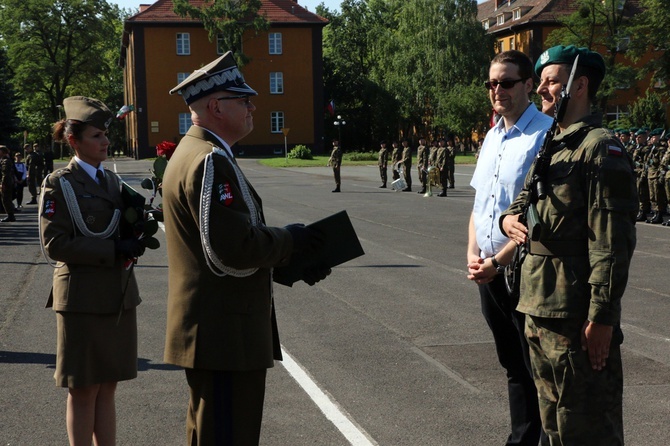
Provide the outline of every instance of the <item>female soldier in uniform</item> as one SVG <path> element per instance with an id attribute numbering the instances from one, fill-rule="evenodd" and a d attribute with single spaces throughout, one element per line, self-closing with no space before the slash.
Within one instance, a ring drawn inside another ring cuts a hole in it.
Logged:
<path id="1" fill-rule="evenodd" d="M 143 244 L 131 234 L 124 239 L 120 238 L 119 224 L 123 209 L 120 179 L 113 173 L 103 168 L 101 163 L 106 159 L 108 146 L 107 129 L 113 118 L 111 111 L 100 101 L 82 96 L 66 98 L 63 103 L 66 118 L 53 125 L 55 141 L 67 141 L 76 154 L 69 165 L 46 178 L 40 202 L 40 233 L 44 249 L 50 258 L 57 261 L 53 277 L 53 286 L 47 307 L 53 307 L 57 317 L 57 349 L 55 378 L 57 386 L 69 388 L 66 416 L 67 430 L 71 446 L 82 445 L 90 446 L 92 438 L 96 446 L 115 445 L 115 389 L 118 381 L 133 379 L 137 374 L 137 333 L 135 308 L 140 302 L 137 284 L 130 264 L 145 251 Z"/>

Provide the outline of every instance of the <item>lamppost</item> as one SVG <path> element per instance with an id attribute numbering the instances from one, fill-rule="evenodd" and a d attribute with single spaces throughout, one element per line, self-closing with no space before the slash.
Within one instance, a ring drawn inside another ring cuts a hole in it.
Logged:
<path id="1" fill-rule="evenodd" d="M 338 119 L 334 121 L 334 125 L 337 126 L 338 130 L 338 141 L 340 142 L 340 146 L 342 142 L 341 139 L 341 127 L 345 125 L 346 125 L 346 121 L 343 120 L 341 115 L 338 115 L 337 118 Z"/>

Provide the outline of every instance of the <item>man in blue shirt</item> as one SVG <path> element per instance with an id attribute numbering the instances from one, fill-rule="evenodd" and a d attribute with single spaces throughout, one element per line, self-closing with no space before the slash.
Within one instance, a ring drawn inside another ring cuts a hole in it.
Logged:
<path id="1" fill-rule="evenodd" d="M 468 278 L 478 284 L 483 314 L 492 332 L 499 361 L 506 368 L 512 430 L 505 445 L 537 445 L 542 433 L 536 390 L 533 380 L 528 353 L 528 345 L 524 335 L 524 315 L 515 310 L 517 302 L 512 300 L 507 291 L 502 273 L 504 266 L 511 262 L 515 246 L 500 230 L 497 220 L 522 189 L 525 176 L 541 146 L 552 119 L 540 112 L 528 99 L 533 89 L 532 62 L 525 54 L 518 51 L 506 51 L 497 55 L 490 64 L 489 79 L 486 84 L 494 111 L 502 117 L 486 135 L 471 183 L 476 192 L 473 210 L 470 221 L 467 257 L 468 267 Z M 546 436 L 542 435 L 542 444 L 547 444 Z"/>

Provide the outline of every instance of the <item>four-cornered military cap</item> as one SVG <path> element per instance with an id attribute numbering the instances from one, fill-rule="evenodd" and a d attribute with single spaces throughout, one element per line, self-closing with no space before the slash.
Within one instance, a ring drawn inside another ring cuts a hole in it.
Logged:
<path id="1" fill-rule="evenodd" d="M 80 96 L 73 96 L 63 100 L 63 106 L 67 120 L 74 120 L 89 124 L 101 130 L 107 130 L 113 119 L 114 115 L 103 102 L 96 99 Z"/>
<path id="2" fill-rule="evenodd" d="M 180 93 L 188 105 L 199 99 L 217 91 L 228 91 L 240 94 L 253 95 L 257 95 L 256 91 L 246 84 L 243 76 L 236 64 L 232 52 L 229 51 L 222 56 L 212 62 L 201 68 L 196 70 L 177 86 L 170 90 L 170 94 Z"/>
<path id="3" fill-rule="evenodd" d="M 540 78 L 542 70 L 545 66 L 553 64 L 561 64 L 572 65 L 577 55 L 579 56 L 578 66 L 588 67 L 593 69 L 599 74 L 601 81 L 604 77 L 606 72 L 605 62 L 599 53 L 591 51 L 586 48 L 578 48 L 573 45 L 567 46 L 559 45 L 548 49 L 541 54 L 535 65 L 535 72 Z"/>

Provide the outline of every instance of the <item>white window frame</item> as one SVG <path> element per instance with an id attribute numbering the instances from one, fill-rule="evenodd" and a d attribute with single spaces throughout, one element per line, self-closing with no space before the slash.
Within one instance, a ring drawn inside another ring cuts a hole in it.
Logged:
<path id="1" fill-rule="evenodd" d="M 496 25 L 503 25 L 505 22 L 504 15 L 502 14 L 500 14 L 496 16 Z"/>
<path id="2" fill-rule="evenodd" d="M 176 33 L 176 51 L 177 55 L 191 55 L 190 46 L 190 33 Z"/>
<path id="3" fill-rule="evenodd" d="M 283 72 L 270 72 L 270 94 L 284 94 Z"/>
<path id="4" fill-rule="evenodd" d="M 189 113 L 179 113 L 178 119 L 179 121 L 179 134 L 182 135 L 186 134 L 191 126 L 192 126 L 191 114 Z"/>
<path id="5" fill-rule="evenodd" d="M 268 33 L 269 42 L 269 54 L 274 55 L 279 55 L 283 53 L 283 42 L 282 33 L 274 32 L 276 33 Z"/>
<path id="6" fill-rule="evenodd" d="M 191 73 L 187 72 L 178 72 L 177 75 L 177 85 L 178 85 L 186 79 Z"/>
<path id="7" fill-rule="evenodd" d="M 512 11 L 513 15 L 512 20 L 519 20 L 521 17 L 521 10 L 522 9 L 518 8 Z"/>
<path id="8" fill-rule="evenodd" d="M 282 111 L 271 111 L 271 133 L 281 133 L 285 125 L 284 112 Z"/>

